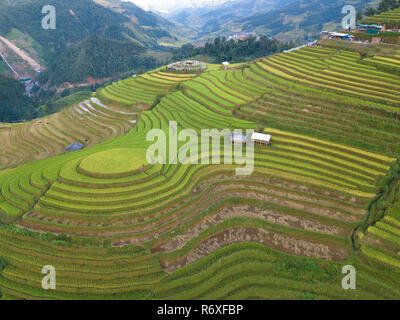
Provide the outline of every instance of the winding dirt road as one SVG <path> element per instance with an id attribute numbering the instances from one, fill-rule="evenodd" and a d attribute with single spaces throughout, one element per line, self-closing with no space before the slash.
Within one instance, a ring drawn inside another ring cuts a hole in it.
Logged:
<path id="1" fill-rule="evenodd" d="M 0 40 L 13 51 L 30 65 L 31 65 L 33 69 L 37 72 L 38 72 L 43 69 L 42 68 L 39 63 L 34 60 L 34 59 L 30 57 L 28 53 L 27 53 L 23 50 L 19 48 L 13 43 L 6 38 L 0 36 Z"/>

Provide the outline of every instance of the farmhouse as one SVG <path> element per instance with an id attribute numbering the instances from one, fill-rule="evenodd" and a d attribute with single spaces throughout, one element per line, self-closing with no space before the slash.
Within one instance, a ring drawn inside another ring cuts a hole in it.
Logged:
<path id="1" fill-rule="evenodd" d="M 258 133 L 253 133 L 251 137 L 251 139 L 254 143 L 262 146 L 266 146 L 270 144 L 271 142 L 271 135 Z"/>
<path id="2" fill-rule="evenodd" d="M 225 62 L 222 62 L 223 67 L 224 65 L 225 70 L 227 70 L 227 67 L 231 64 L 227 61 L 223 61 Z"/>
<path id="3" fill-rule="evenodd" d="M 332 32 L 330 32 L 328 37 L 329 39 L 338 40 L 352 41 L 354 40 L 354 36 L 346 33 Z"/>
<path id="4" fill-rule="evenodd" d="M 373 25 L 360 24 L 356 24 L 358 32 L 362 32 L 368 34 L 378 34 L 385 28 L 382 26 L 373 24 Z"/>
<path id="5" fill-rule="evenodd" d="M 321 37 L 323 40 L 326 39 L 341 40 L 352 41 L 354 40 L 354 36 L 350 34 L 345 33 L 333 32 L 326 31 L 322 31 L 321 33 Z"/>

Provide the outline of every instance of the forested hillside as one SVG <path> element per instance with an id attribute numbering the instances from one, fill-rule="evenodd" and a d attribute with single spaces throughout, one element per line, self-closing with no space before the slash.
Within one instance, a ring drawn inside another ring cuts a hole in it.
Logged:
<path id="1" fill-rule="evenodd" d="M 11 78 L 6 77 L 0 74 L 0 122 L 6 122 L 15 121 L 23 118 L 25 119 L 29 119 L 33 117 L 35 112 L 32 108 L 32 102 L 25 94 L 25 86 L 18 81 Z"/>
<path id="2" fill-rule="evenodd" d="M 133 4 L 114 0 L 77 0 L 71 1 L 55 0 L 50 3 L 56 9 L 56 28 L 52 30 L 46 30 L 42 28 L 42 19 L 46 16 L 42 12 L 42 8 L 50 4 L 46 0 L 29 0 L 23 1 L 0 1 L 0 35 L 10 40 L 18 47 L 23 49 L 38 60 L 48 71 L 42 79 L 54 79 L 57 84 L 67 81 L 69 82 L 84 81 L 89 77 L 115 76 L 115 73 L 130 71 L 134 66 L 145 70 L 156 65 L 150 53 L 144 51 L 148 49 L 162 51 L 171 43 L 179 41 L 174 32 L 180 32 L 176 25 L 150 12 L 146 12 Z M 31 71 L 24 75 L 34 78 L 37 76 L 35 72 Z M 22 60 L 15 54 L 10 60 Z M 139 53 L 145 58 L 138 58 Z M 19 70 L 27 70 L 21 66 Z M 52 70 L 58 74 L 52 75 Z"/>
<path id="3" fill-rule="evenodd" d="M 277 53 L 294 47 L 295 43 L 290 41 L 288 42 L 284 42 L 274 39 L 270 39 L 263 35 L 259 40 L 255 37 L 251 37 L 245 40 L 240 40 L 236 42 L 232 40 L 227 41 L 225 37 L 218 37 L 213 40 L 215 41 L 207 41 L 204 47 L 195 47 L 191 44 L 187 44 L 178 49 L 173 49 L 174 59 L 178 60 L 205 54 L 219 62 L 225 61 L 234 62 L 238 62 Z"/>
<path id="4" fill-rule="evenodd" d="M 65 82 L 75 83 L 85 81 L 87 77 L 100 78 L 111 76 L 124 71 L 140 67 L 150 68 L 154 68 L 156 64 L 156 59 L 149 57 L 143 57 L 139 55 L 146 50 L 136 44 L 131 42 L 105 39 L 95 36 L 91 36 L 70 48 L 55 61 L 50 69 L 50 74 L 52 83 L 59 85 Z"/>
<path id="5" fill-rule="evenodd" d="M 0 34 L 5 36 L 14 28 L 29 34 L 42 46 L 48 48 L 51 52 L 53 58 L 64 52 L 65 49 L 91 35 L 96 35 L 111 39 L 124 40 L 129 40 L 140 44 L 146 47 L 153 47 L 158 46 L 157 41 L 157 37 L 170 35 L 159 27 L 158 33 L 153 30 L 148 30 L 142 27 L 149 26 L 149 14 L 132 4 L 128 7 L 131 13 L 134 10 L 136 22 L 135 23 L 127 16 L 122 13 L 126 10 L 118 12 L 112 10 L 91 0 L 78 0 L 72 1 L 54 0 L 50 4 L 56 8 L 57 26 L 55 30 L 43 30 L 41 22 L 43 17 L 42 8 L 50 3 L 46 0 L 29 0 L 16 3 L 0 2 Z M 153 21 L 153 27 L 156 20 L 156 15 L 152 13 Z M 173 26 L 172 22 L 169 27 Z"/>
<path id="6" fill-rule="evenodd" d="M 57 24 L 55 30 L 46 30 L 42 28 L 41 20 L 43 19 L 42 8 L 49 3 L 45 0 L 29 0 L 15 6 L 1 5 L 0 10 L 0 33 L 5 37 L 14 28 L 31 35 L 37 43 L 46 48 L 51 54 L 52 59 L 61 54 L 71 45 L 80 41 L 90 35 L 100 35 L 112 38 L 122 38 L 124 33 L 132 36 L 126 28 L 124 28 L 123 23 L 128 21 L 127 18 L 102 7 L 90 0 L 68 1 L 56 0 L 51 3 L 56 9 Z"/>

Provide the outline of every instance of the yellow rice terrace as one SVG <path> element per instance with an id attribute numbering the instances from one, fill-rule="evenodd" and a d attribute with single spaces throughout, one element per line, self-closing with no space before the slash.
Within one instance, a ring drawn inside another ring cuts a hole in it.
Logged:
<path id="1" fill-rule="evenodd" d="M 83 159 L 80 163 L 77 169 L 78 171 L 94 177 L 120 177 L 132 175 L 137 172 L 143 171 L 144 165 L 147 161 L 145 155 L 145 151 L 136 149 L 121 148 L 119 149 L 112 149 L 94 154 Z"/>
<path id="2" fill-rule="evenodd" d="M 53 115 L 21 124 L 0 124 L 0 287 L 1 299 L 400 299 L 400 182 L 400 76 L 384 65 L 397 65 L 398 57 L 364 57 L 353 51 L 313 46 L 228 67 L 208 64 L 194 72 L 176 72 L 165 67 L 100 88 L 91 99 L 69 107 Z M 196 163 L 178 161 L 190 153 L 194 146 L 201 150 L 209 145 L 182 133 L 185 129 L 199 136 L 203 130 L 223 131 L 217 165 L 211 155 Z M 254 142 L 253 171 L 248 175 L 235 174 L 244 165 L 221 161 L 231 153 L 224 149 L 224 140 L 227 146 L 245 149 Z M 153 158 L 174 160 L 148 163 L 148 149 L 161 140 L 152 135 L 154 129 L 164 132 L 169 146 L 176 142 L 179 151 L 174 159 L 174 151 L 167 146 L 165 154 L 154 152 Z M 57 273 L 57 290 L 44 290 L 42 286 L 42 266 L 53 266 Z M 342 268 L 351 264 L 357 271 L 357 290 L 344 290 Z M 243 134 L 228 134 L 241 129 Z M 77 152 L 67 146 L 78 146 Z"/>

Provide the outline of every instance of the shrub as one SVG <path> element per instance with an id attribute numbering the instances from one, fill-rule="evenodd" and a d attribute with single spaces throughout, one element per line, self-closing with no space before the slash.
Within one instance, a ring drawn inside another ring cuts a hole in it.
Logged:
<path id="1" fill-rule="evenodd" d="M 1 273 L 4 269 L 5 267 L 9 265 L 8 260 L 6 258 L 2 257 L 0 257 L 0 275 Z"/>

